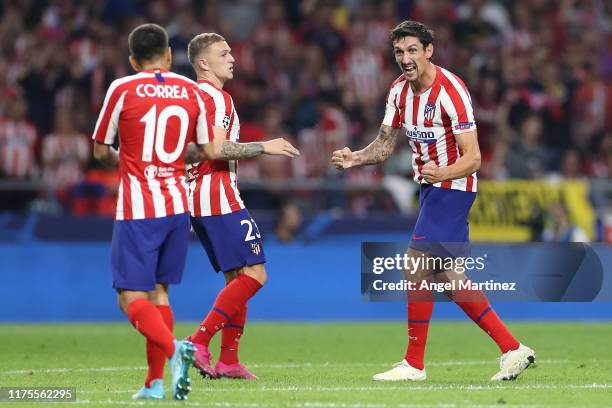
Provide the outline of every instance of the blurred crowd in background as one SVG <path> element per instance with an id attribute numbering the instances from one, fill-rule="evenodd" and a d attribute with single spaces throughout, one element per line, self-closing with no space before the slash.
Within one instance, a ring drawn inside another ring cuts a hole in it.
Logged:
<path id="1" fill-rule="evenodd" d="M 593 0 L 460 0 L 337 0 L 323 1 L 237 0 L 233 1 L 139 0 L 4 0 L 0 6 L 0 180 L 34 183 L 51 191 L 62 209 L 78 214 L 94 213 L 113 214 L 116 173 L 99 167 L 92 161 L 90 137 L 108 85 L 115 79 L 133 73 L 128 64 L 127 35 L 138 23 L 155 22 L 168 29 L 176 72 L 194 78 L 185 50 L 190 39 L 198 33 L 216 31 L 226 38 L 238 63 L 234 79 L 227 84 L 241 119 L 241 142 L 282 137 L 290 139 L 303 153 L 297 160 L 268 156 L 241 163 L 238 180 L 243 183 L 251 181 L 280 184 L 291 181 L 336 180 L 343 183 L 377 183 L 387 177 L 409 181 L 412 174 L 409 144 L 401 143 L 395 156 L 381 167 L 368 166 L 340 174 L 329 165 L 330 151 L 347 146 L 358 150 L 377 136 L 390 83 L 400 75 L 391 51 L 389 30 L 406 18 L 430 24 L 435 33 L 434 62 L 458 74 L 468 86 L 473 100 L 483 158 L 480 179 L 608 179 L 612 172 L 612 2 Z M 23 207 L 19 193 L 4 197 L 4 206 Z M 367 210 L 373 200 L 353 201 L 354 211 Z M 33 204 L 40 191 L 27 198 Z M 378 202 L 379 209 L 394 206 Z"/>

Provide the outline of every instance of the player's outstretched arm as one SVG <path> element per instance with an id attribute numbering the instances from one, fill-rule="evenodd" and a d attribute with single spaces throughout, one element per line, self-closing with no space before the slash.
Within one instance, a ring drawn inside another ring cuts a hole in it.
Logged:
<path id="1" fill-rule="evenodd" d="M 99 143 L 100 142 L 95 141 L 93 150 L 94 158 L 104 165 L 107 166 L 116 166 L 119 160 L 118 151 L 113 148 L 112 146 Z"/>
<path id="2" fill-rule="evenodd" d="M 185 157 L 187 163 L 193 163 L 205 160 L 240 160 L 258 156 L 263 154 L 278 155 L 283 155 L 289 157 L 296 157 L 301 153 L 290 143 L 283 138 L 279 138 L 262 142 L 238 143 L 226 140 L 226 131 L 218 127 L 214 127 L 215 138 L 209 143 L 201 145 L 197 149 L 189 145 Z"/>
<path id="3" fill-rule="evenodd" d="M 353 152 L 347 147 L 341 150 L 334 151 L 332 155 L 332 163 L 338 170 L 342 170 L 357 166 L 382 163 L 393 153 L 397 142 L 400 129 L 395 129 L 389 126 L 381 125 L 379 133 L 375 140 L 362 150 Z"/>

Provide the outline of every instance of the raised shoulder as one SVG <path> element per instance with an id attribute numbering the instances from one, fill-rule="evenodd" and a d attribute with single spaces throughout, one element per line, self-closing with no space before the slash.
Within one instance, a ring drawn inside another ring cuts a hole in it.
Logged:
<path id="1" fill-rule="evenodd" d="M 226 91 L 222 89 L 220 89 L 207 82 L 201 82 L 197 84 L 199 89 L 201 89 L 204 93 L 208 95 L 214 99 L 221 98 L 231 98 L 230 94 Z"/>
<path id="2" fill-rule="evenodd" d="M 193 86 L 198 86 L 197 82 L 185 76 L 172 72 L 165 72 L 167 73 L 163 73 L 163 77 L 170 78 L 185 82 Z"/>
<path id="3" fill-rule="evenodd" d="M 216 111 L 217 110 L 220 112 L 225 112 L 229 109 L 231 110 L 233 104 L 232 99 L 229 93 L 222 89 L 217 88 L 211 84 L 207 82 L 202 82 L 198 84 L 198 87 L 202 92 L 205 101 L 209 101 L 213 103 Z"/>
<path id="4" fill-rule="evenodd" d="M 390 91 L 398 85 L 404 83 L 406 80 L 405 76 L 402 74 L 391 83 L 390 88 L 389 86 Z"/>
<path id="5" fill-rule="evenodd" d="M 107 93 L 112 95 L 112 93 L 128 86 L 134 82 L 147 78 L 149 75 L 146 73 L 138 73 L 135 74 L 116 79 L 110 83 Z"/>
<path id="6" fill-rule="evenodd" d="M 469 95 L 469 92 L 463 80 L 458 76 L 451 72 L 446 69 L 439 67 L 442 75 L 441 81 L 443 86 L 447 87 L 451 86 L 455 88 L 459 92 L 464 92 Z"/>

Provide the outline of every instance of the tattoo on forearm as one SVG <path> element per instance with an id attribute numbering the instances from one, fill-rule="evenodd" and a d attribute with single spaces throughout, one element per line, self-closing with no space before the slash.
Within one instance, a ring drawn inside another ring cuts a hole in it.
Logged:
<path id="1" fill-rule="evenodd" d="M 229 141 L 225 141 L 222 146 L 221 153 L 221 159 L 226 160 L 236 160 L 245 159 L 253 157 L 258 156 L 264 153 L 264 148 L 262 144 L 257 142 L 247 143 L 237 143 Z"/>
<path id="2" fill-rule="evenodd" d="M 376 164 L 384 162 L 393 152 L 398 138 L 398 131 L 390 127 L 382 125 L 380 129 L 379 133 L 376 139 L 366 147 L 357 153 L 360 157 L 360 164 L 364 165 L 371 164 Z"/>

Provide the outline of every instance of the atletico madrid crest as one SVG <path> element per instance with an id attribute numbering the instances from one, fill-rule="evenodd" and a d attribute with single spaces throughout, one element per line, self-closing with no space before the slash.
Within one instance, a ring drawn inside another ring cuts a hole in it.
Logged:
<path id="1" fill-rule="evenodd" d="M 251 243 L 252 251 L 255 255 L 259 255 L 260 251 L 261 253 L 261 248 L 260 243 Z"/>
<path id="2" fill-rule="evenodd" d="M 436 105 L 431 103 L 427 103 L 424 108 L 424 119 L 427 121 L 432 121 L 435 115 Z"/>

